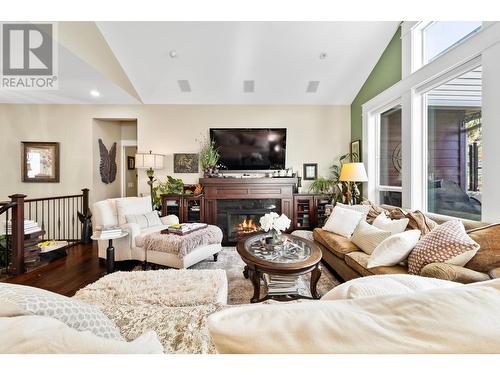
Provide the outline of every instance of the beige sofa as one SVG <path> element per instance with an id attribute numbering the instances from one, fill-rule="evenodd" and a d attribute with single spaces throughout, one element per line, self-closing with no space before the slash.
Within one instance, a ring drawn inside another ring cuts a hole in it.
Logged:
<path id="1" fill-rule="evenodd" d="M 422 269 L 421 276 L 432 277 L 464 283 L 476 282 L 489 280 L 500 276 L 500 224 L 488 224 L 471 221 L 462 220 L 470 237 L 480 244 L 481 248 L 477 254 L 463 267 L 442 263 L 433 263 L 426 266 Z M 367 269 L 369 255 L 360 250 L 357 246 L 348 239 L 339 235 L 324 230 L 320 228 L 316 228 L 313 233 L 315 241 L 321 245 L 323 253 L 323 260 L 344 280 L 373 275 L 394 274 L 408 274 L 407 266 L 400 265 Z M 410 213 L 393 207 L 378 207 L 372 206 L 371 212 L 368 216 L 368 221 L 384 210 L 391 216 L 395 215 L 399 218 Z M 438 224 L 450 219 L 442 216 L 426 214 L 424 219 L 430 226 L 430 223 Z M 430 228 L 424 228 L 423 233 L 427 230 Z"/>

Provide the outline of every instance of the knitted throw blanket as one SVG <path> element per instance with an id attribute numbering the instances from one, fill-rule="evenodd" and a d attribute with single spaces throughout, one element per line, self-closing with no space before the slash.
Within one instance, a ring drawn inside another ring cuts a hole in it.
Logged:
<path id="1" fill-rule="evenodd" d="M 214 244 L 218 244 L 222 242 L 223 235 L 221 229 L 216 226 L 208 225 L 208 227 L 182 236 L 171 234 L 152 233 L 144 237 L 144 246 L 147 251 L 155 251 L 176 254 L 181 259 L 198 247 Z"/>

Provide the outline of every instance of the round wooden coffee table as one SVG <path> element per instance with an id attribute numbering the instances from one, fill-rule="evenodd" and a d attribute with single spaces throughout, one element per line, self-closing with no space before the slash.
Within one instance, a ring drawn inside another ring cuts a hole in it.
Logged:
<path id="1" fill-rule="evenodd" d="M 270 235 L 266 234 L 258 234 L 242 240 L 237 244 L 237 250 L 242 259 L 246 264 L 243 274 L 245 278 L 250 279 L 254 288 L 254 293 L 251 299 L 251 303 L 261 302 L 268 299 L 272 299 L 282 301 L 304 298 L 309 299 L 319 299 L 320 295 L 317 291 L 317 284 L 321 275 L 321 268 L 320 263 L 322 256 L 321 249 L 314 242 L 295 236 L 287 234 L 283 234 L 283 245 L 271 247 L 265 245 L 264 239 Z M 310 290 L 312 297 L 302 295 L 297 292 L 278 294 L 268 294 L 264 297 L 260 298 L 261 281 L 266 273 L 272 279 L 273 275 L 277 279 L 288 276 L 294 278 L 311 272 Z"/>

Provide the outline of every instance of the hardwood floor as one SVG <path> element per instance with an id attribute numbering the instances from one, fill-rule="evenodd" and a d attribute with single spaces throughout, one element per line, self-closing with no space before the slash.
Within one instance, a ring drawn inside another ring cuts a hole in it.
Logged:
<path id="1" fill-rule="evenodd" d="M 99 261 L 97 253 L 97 243 L 87 245 L 75 245 L 68 249 L 68 255 L 64 258 L 59 259 L 25 274 L 5 280 L 7 282 L 37 287 L 68 296 L 73 296 L 78 290 L 102 277 L 105 272 L 105 265 L 103 261 Z M 129 264 L 122 264 L 118 263 L 116 269 L 130 270 L 133 266 Z"/>

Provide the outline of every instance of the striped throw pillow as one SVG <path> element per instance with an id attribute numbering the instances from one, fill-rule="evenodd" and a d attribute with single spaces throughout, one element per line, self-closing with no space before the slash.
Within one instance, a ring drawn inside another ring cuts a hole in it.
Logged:
<path id="1" fill-rule="evenodd" d="M 137 215 L 126 215 L 126 222 L 129 223 L 137 223 L 141 229 L 162 225 L 162 223 L 156 211 L 152 211 L 150 212 L 145 214 Z"/>
<path id="2" fill-rule="evenodd" d="M 388 237 L 391 236 L 391 232 L 382 230 L 371 225 L 364 221 L 360 221 L 353 234 L 351 238 L 351 241 L 367 254 L 372 254 L 373 250 Z"/>

